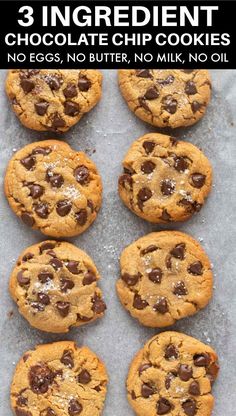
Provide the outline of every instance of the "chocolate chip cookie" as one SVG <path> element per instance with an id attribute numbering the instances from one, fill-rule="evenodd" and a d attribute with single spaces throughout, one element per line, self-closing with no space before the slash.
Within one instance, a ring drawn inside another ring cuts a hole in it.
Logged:
<path id="1" fill-rule="evenodd" d="M 72 326 L 80 326 L 95 320 L 103 316 L 106 306 L 102 298 L 102 291 L 97 287 L 97 283 L 100 277 L 96 267 L 92 260 L 86 253 L 75 246 L 66 242 L 45 241 L 28 248 L 21 254 L 11 275 L 9 287 L 11 295 L 17 304 L 20 312 L 28 321 L 32 326 L 44 331 L 59 333 L 68 332 Z"/>
<path id="2" fill-rule="evenodd" d="M 119 83 L 122 94 L 131 110 L 142 120 L 158 127 L 169 127 L 173 128 L 192 125 L 202 118 L 205 113 L 211 94 L 211 79 L 208 70 L 150 70 L 145 69 L 141 70 L 119 70 Z"/>
<path id="3" fill-rule="evenodd" d="M 212 169 L 209 161 L 205 155 L 196 147 L 188 142 L 178 141 L 172 137 L 166 135 L 154 133 L 150 133 L 145 135 L 133 143 L 130 148 L 123 161 L 123 173 L 119 179 L 119 194 L 125 205 L 137 215 L 148 221 L 155 223 L 174 221 L 184 221 L 200 210 L 206 197 L 210 191 L 212 182 Z"/>
<path id="4" fill-rule="evenodd" d="M 13 411 L 16 416 L 75 416 L 79 415 L 83 416 L 88 415 L 101 416 L 106 394 L 106 387 L 108 379 L 105 366 L 95 354 L 86 347 L 78 348 L 74 342 L 70 341 L 65 341 L 44 345 L 39 345 L 33 350 L 26 352 L 18 364 L 16 368 L 11 387 L 11 403 Z"/>
<path id="5" fill-rule="evenodd" d="M 5 193 L 12 209 L 22 220 L 28 226 L 38 229 L 43 233 L 54 237 L 73 236 L 80 234 L 88 228 L 95 219 L 101 204 L 102 182 L 95 165 L 83 152 L 77 152 L 73 150 L 64 142 L 53 140 L 40 141 L 26 146 L 14 154 L 13 158 L 9 162 L 5 178 Z"/>
<path id="6" fill-rule="evenodd" d="M 193 338 L 181 333 L 173 332 L 164 332 L 152 338 L 136 356 L 131 365 L 127 381 L 128 399 L 135 412 L 139 416 L 155 416 L 159 415 L 178 416 L 211 416 L 214 404 L 214 399 L 211 393 L 212 385 L 217 376 L 219 368 L 217 361 L 217 355 L 211 347 Z"/>
<path id="7" fill-rule="evenodd" d="M 121 276 L 117 283 L 117 291 L 122 304 L 129 311 L 132 316 L 136 318 L 144 325 L 152 327 L 163 327 L 171 325 L 177 320 L 194 314 L 206 306 L 212 296 L 213 276 L 209 259 L 198 242 L 186 234 L 176 231 L 163 231 L 149 234 L 139 239 L 124 249 L 120 258 Z"/>
<path id="8" fill-rule="evenodd" d="M 14 111 L 24 126 L 34 130 L 43 131 L 65 132 L 79 121 L 83 115 L 91 110 L 99 101 L 101 96 L 102 74 L 96 70 L 9 70 L 6 82 L 6 91 L 12 105 Z"/>

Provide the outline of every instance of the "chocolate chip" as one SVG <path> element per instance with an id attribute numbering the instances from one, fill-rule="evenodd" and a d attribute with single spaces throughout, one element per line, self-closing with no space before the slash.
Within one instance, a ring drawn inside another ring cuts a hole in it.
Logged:
<path id="1" fill-rule="evenodd" d="M 80 315 L 81 314 L 77 314 L 77 321 L 87 322 L 91 321 L 92 318 Z"/>
<path id="2" fill-rule="evenodd" d="M 152 365 L 148 363 L 145 363 L 140 366 L 138 372 L 139 370 L 139 375 L 140 375 L 145 371 L 151 367 L 152 367 Z"/>
<path id="3" fill-rule="evenodd" d="M 153 307 L 154 310 L 162 314 L 164 314 L 168 312 L 169 310 L 167 299 L 164 297 L 160 297 Z"/>
<path id="4" fill-rule="evenodd" d="M 181 244 L 177 244 L 170 252 L 171 256 L 172 256 L 178 259 L 183 260 L 185 256 L 185 251 L 186 247 L 185 243 L 179 243 Z"/>
<path id="5" fill-rule="evenodd" d="M 145 109 L 145 110 L 149 112 L 150 110 L 148 104 L 147 105 L 146 100 L 144 97 L 140 97 L 138 98 L 139 104 L 139 105 Z"/>
<path id="6" fill-rule="evenodd" d="M 90 80 L 86 79 L 88 78 L 84 76 L 81 76 L 78 81 L 78 86 L 80 90 L 80 91 L 84 91 L 85 92 L 89 90 L 91 86 L 91 84 Z"/>
<path id="7" fill-rule="evenodd" d="M 18 272 L 17 277 L 18 284 L 22 287 L 29 285 L 30 281 L 30 278 L 25 276 L 24 275 L 23 273 L 25 272 L 21 270 L 21 271 Z"/>
<path id="8" fill-rule="evenodd" d="M 26 406 L 28 402 L 28 398 L 21 395 L 19 395 L 17 399 L 16 404 L 21 407 L 22 407 Z"/>
<path id="9" fill-rule="evenodd" d="M 180 200 L 179 200 L 178 204 L 181 205 L 182 205 L 186 208 L 184 209 L 191 214 L 193 214 L 195 212 L 199 212 L 202 206 L 202 205 L 198 203 L 195 201 L 189 201 L 188 199 L 184 198 Z"/>
<path id="10" fill-rule="evenodd" d="M 47 170 L 45 180 L 50 183 L 52 187 L 60 188 L 63 184 L 64 183 L 64 179 L 62 175 L 61 174 L 57 174 L 53 173 L 49 170 Z"/>
<path id="11" fill-rule="evenodd" d="M 46 294 L 42 292 L 39 292 L 37 296 L 37 298 L 38 302 L 42 304 L 47 306 L 48 305 L 50 304 L 50 297 Z"/>
<path id="12" fill-rule="evenodd" d="M 149 188 L 145 187 L 140 189 L 137 196 L 139 205 L 142 206 L 143 206 L 143 203 L 150 199 L 152 196 L 152 192 Z"/>
<path id="13" fill-rule="evenodd" d="M 55 373 L 53 373 L 49 367 L 46 364 L 42 363 L 31 367 L 29 371 L 29 383 L 32 391 L 36 394 L 43 394 L 47 392 L 49 387 L 52 383 L 55 377 Z"/>
<path id="14" fill-rule="evenodd" d="M 20 83 L 20 85 L 23 90 L 25 94 L 27 94 L 33 90 L 35 86 L 35 85 L 34 81 L 31 80 L 26 78 L 23 78 Z"/>
<path id="15" fill-rule="evenodd" d="M 41 101 L 41 102 L 35 104 L 35 110 L 38 115 L 41 116 L 45 115 L 47 111 L 47 109 L 49 105 L 49 103 L 45 101 Z"/>
<path id="16" fill-rule="evenodd" d="M 82 412 L 83 408 L 83 407 L 77 400 L 73 399 L 69 402 L 68 412 L 70 416 L 76 416 L 80 414 Z"/>
<path id="17" fill-rule="evenodd" d="M 150 280 L 154 283 L 159 283 L 157 284 L 161 283 L 162 278 L 163 274 L 161 269 L 158 267 L 157 267 L 153 269 L 148 273 L 148 276 L 149 280 Z"/>
<path id="18" fill-rule="evenodd" d="M 198 367 L 205 367 L 209 366 L 210 362 L 210 355 L 207 353 L 203 353 L 201 354 L 195 354 L 193 358 L 194 358 L 194 365 Z"/>
<path id="19" fill-rule="evenodd" d="M 57 256 L 54 250 L 48 250 L 46 254 L 52 257 L 56 258 Z"/>
<path id="20" fill-rule="evenodd" d="M 39 273 L 38 276 L 39 281 L 44 284 L 48 282 L 53 279 L 54 275 L 53 277 L 53 274 L 47 271 L 43 271 Z"/>
<path id="21" fill-rule="evenodd" d="M 51 148 L 47 146 L 43 147 L 37 146 L 37 147 L 33 149 L 32 154 L 33 155 L 38 154 L 47 155 L 51 153 L 52 151 L 52 149 Z"/>
<path id="22" fill-rule="evenodd" d="M 18 416 L 32 416 L 32 413 L 28 411 L 22 410 L 24 409 L 15 408 L 14 411 L 15 411 L 15 415 Z"/>
<path id="23" fill-rule="evenodd" d="M 58 270 L 63 267 L 63 262 L 57 258 L 52 258 L 49 262 L 50 265 L 56 270 Z"/>
<path id="24" fill-rule="evenodd" d="M 200 388 L 199 383 L 198 381 L 194 381 L 190 384 L 189 389 L 189 394 L 196 396 L 200 395 Z"/>
<path id="25" fill-rule="evenodd" d="M 30 304 L 32 308 L 36 309 L 40 312 L 44 311 L 45 309 L 45 305 L 43 303 L 34 301 L 35 302 L 31 302 L 31 304 Z"/>
<path id="26" fill-rule="evenodd" d="M 171 404 L 168 400 L 164 398 L 160 398 L 157 403 L 157 414 L 160 415 L 164 415 L 169 413 L 170 412 L 172 408 Z"/>
<path id="27" fill-rule="evenodd" d="M 51 242 L 45 242 L 41 244 L 40 249 L 40 254 L 44 253 L 43 252 L 43 251 L 55 248 L 56 244 L 57 243 Z"/>
<path id="28" fill-rule="evenodd" d="M 33 185 L 28 185 L 28 187 L 30 191 L 30 196 L 34 199 L 38 198 L 43 195 L 44 191 L 44 188 L 41 186 L 37 184 L 31 184 Z"/>
<path id="29" fill-rule="evenodd" d="M 177 100 L 175 100 L 171 95 L 167 95 L 169 96 L 164 97 L 162 101 L 163 105 L 164 103 L 164 108 L 168 113 L 173 114 L 177 111 Z"/>
<path id="30" fill-rule="evenodd" d="M 143 147 L 146 153 L 147 154 L 153 153 L 152 152 L 154 149 L 156 144 L 154 142 L 150 141 L 144 141 L 143 143 Z"/>
<path id="31" fill-rule="evenodd" d="M 174 160 L 174 168 L 179 172 L 183 172 L 187 169 L 188 169 L 189 164 L 188 163 L 188 162 L 185 157 L 181 156 L 177 157 L 175 157 Z"/>
<path id="32" fill-rule="evenodd" d="M 131 396 L 132 400 L 135 400 L 136 398 L 135 392 L 132 390 L 131 392 Z"/>
<path id="33" fill-rule="evenodd" d="M 62 83 L 62 79 L 59 77 L 55 75 L 51 75 L 46 77 L 46 81 L 49 86 L 51 90 L 55 90 L 55 91 L 59 90 Z"/>
<path id="34" fill-rule="evenodd" d="M 131 190 L 132 189 L 133 181 L 133 180 L 130 174 L 122 174 L 124 175 L 120 175 L 119 180 L 119 184 L 124 188 L 125 188 L 127 184 Z"/>
<path id="35" fill-rule="evenodd" d="M 103 300 L 96 294 L 95 295 L 92 299 L 92 304 L 93 302 L 92 309 L 96 314 L 100 314 L 104 312 L 106 310 L 106 306 Z"/>
<path id="36" fill-rule="evenodd" d="M 203 266 L 201 262 L 200 261 L 196 261 L 189 265 L 189 266 L 187 270 L 189 271 L 187 272 L 193 275 L 202 275 L 203 273 Z"/>
<path id="37" fill-rule="evenodd" d="M 193 112 L 194 113 L 198 111 L 199 111 L 202 106 L 198 101 L 194 101 L 191 103 L 191 107 Z"/>
<path id="38" fill-rule="evenodd" d="M 32 170 L 32 169 L 35 165 L 36 161 L 35 156 L 34 158 L 31 154 L 30 156 L 28 156 L 20 160 L 21 164 L 28 170 Z"/>
<path id="39" fill-rule="evenodd" d="M 176 359 L 177 359 L 179 354 L 178 355 L 178 351 L 177 348 L 172 344 L 170 344 L 166 347 L 165 352 L 165 359 L 169 360 Z"/>
<path id="40" fill-rule="evenodd" d="M 188 95 L 193 95 L 197 93 L 197 89 L 195 84 L 194 82 L 190 80 L 191 81 L 187 81 L 185 87 L 185 93 Z"/>
<path id="41" fill-rule="evenodd" d="M 156 166 L 152 161 L 144 161 L 146 162 L 142 163 L 141 167 L 141 171 L 145 173 L 146 174 L 151 174 L 154 170 Z"/>
<path id="42" fill-rule="evenodd" d="M 166 209 L 163 209 L 160 219 L 164 220 L 162 221 L 167 221 L 167 222 L 171 220 L 171 216 L 170 215 Z"/>
<path id="43" fill-rule="evenodd" d="M 64 104 L 64 113 L 69 116 L 72 117 L 73 117 L 79 114 L 80 110 L 80 108 L 79 104 L 70 101 L 66 101 Z"/>
<path id="44" fill-rule="evenodd" d="M 49 211 L 48 204 L 43 202 L 41 202 L 36 205 L 35 205 L 34 209 L 36 213 L 40 218 L 44 219 L 48 218 L 49 214 Z"/>
<path id="45" fill-rule="evenodd" d="M 137 77 L 148 78 L 152 78 L 152 76 L 149 70 L 147 69 L 140 69 L 142 70 L 138 70 L 136 71 L 136 75 Z"/>
<path id="46" fill-rule="evenodd" d="M 35 221 L 31 214 L 27 212 L 23 212 L 21 215 L 21 219 L 27 226 L 32 227 L 34 225 Z"/>
<path id="47" fill-rule="evenodd" d="M 165 86 L 166 85 L 172 84 L 174 82 L 175 78 L 173 75 L 169 75 L 166 79 L 162 80 L 163 79 L 158 79 L 157 82 L 161 85 Z"/>
<path id="48" fill-rule="evenodd" d="M 128 286 L 132 286 L 136 285 L 141 276 L 141 275 L 142 274 L 138 273 L 134 275 L 132 275 L 126 272 L 122 274 L 121 278 Z"/>
<path id="49" fill-rule="evenodd" d="M 74 366 L 73 352 L 70 350 L 64 350 L 63 354 L 60 360 L 61 363 L 70 368 L 73 368 Z"/>
<path id="50" fill-rule="evenodd" d="M 172 195 L 174 193 L 175 189 L 175 185 L 173 181 L 169 179 L 165 179 L 161 181 L 161 191 L 163 195 L 168 196 Z"/>
<path id="51" fill-rule="evenodd" d="M 70 303 L 68 302 L 59 301 L 56 303 L 56 307 L 59 313 L 62 317 L 64 317 L 68 316 L 70 308 Z"/>
<path id="52" fill-rule="evenodd" d="M 61 284 L 60 287 L 61 291 L 66 293 L 69 290 L 73 289 L 74 285 L 75 286 L 73 281 L 68 279 L 63 278 L 60 280 Z"/>
<path id="53" fill-rule="evenodd" d="M 145 309 L 148 305 L 148 302 L 146 300 L 142 299 L 140 295 L 136 294 L 135 293 L 133 303 L 133 307 L 136 309 L 141 310 Z"/>
<path id="54" fill-rule="evenodd" d="M 147 247 L 141 250 L 141 255 L 145 255 L 155 251 L 159 249 L 158 246 L 151 244 L 153 245 L 150 245 Z"/>
<path id="55" fill-rule="evenodd" d="M 183 364 L 182 363 L 179 367 L 178 371 L 178 375 L 182 381 L 189 381 L 190 378 L 192 378 L 193 372 L 191 367 L 187 365 Z"/>
<path id="56" fill-rule="evenodd" d="M 212 385 L 217 377 L 219 369 L 219 366 L 217 362 L 214 362 L 212 363 L 208 366 L 206 370 L 206 374 L 208 378 L 210 381 L 211 385 Z"/>
<path id="57" fill-rule="evenodd" d="M 83 279 L 83 285 L 89 285 L 96 281 L 97 280 L 96 276 L 92 271 L 88 271 L 85 275 Z"/>
<path id="58" fill-rule="evenodd" d="M 79 184 L 83 185 L 89 182 L 90 174 L 89 175 L 89 170 L 86 166 L 82 165 L 80 166 L 79 166 L 74 170 L 74 174 L 75 178 Z"/>
<path id="59" fill-rule="evenodd" d="M 81 209 L 80 211 L 75 214 L 76 220 L 80 226 L 86 225 L 85 224 L 87 221 L 87 213 L 86 209 Z"/>
<path id="60" fill-rule="evenodd" d="M 22 258 L 22 262 L 26 262 L 32 259 L 34 256 L 33 254 L 29 252 L 30 253 L 26 253 Z"/>
<path id="61" fill-rule="evenodd" d="M 180 296 L 187 295 L 188 293 L 187 289 L 184 282 L 182 281 L 177 282 L 174 286 L 173 293 L 178 296 Z"/>
<path id="62" fill-rule="evenodd" d="M 196 415 L 197 411 L 196 403 L 195 400 L 191 399 L 188 399 L 188 400 L 183 403 L 182 402 L 182 407 L 184 411 L 184 413 L 188 416 L 192 416 Z"/>
<path id="63" fill-rule="evenodd" d="M 79 274 L 80 272 L 79 268 L 78 270 L 79 262 L 77 261 L 71 260 L 66 263 L 66 268 L 73 274 Z"/>
<path id="64" fill-rule="evenodd" d="M 56 211 L 59 216 L 63 217 L 69 214 L 72 208 L 72 203 L 67 200 L 61 200 L 63 201 L 58 201 L 56 207 Z"/>
<path id="65" fill-rule="evenodd" d="M 77 378 L 78 382 L 82 384 L 88 384 L 91 380 L 91 376 L 89 372 L 85 369 L 83 369 L 80 373 Z"/>
<path id="66" fill-rule="evenodd" d="M 66 87 L 63 91 L 64 96 L 67 98 L 73 98 L 77 96 L 78 94 L 77 88 L 75 84 L 72 83 L 68 83 Z"/>
<path id="67" fill-rule="evenodd" d="M 172 267 L 171 256 L 172 255 L 168 254 L 165 259 L 165 263 L 168 270 L 171 270 Z"/>
<path id="68" fill-rule="evenodd" d="M 66 125 L 66 123 L 64 119 L 57 113 L 55 113 L 52 118 L 52 120 L 51 125 L 52 129 L 56 130 L 56 129 L 65 127 Z"/>
<path id="69" fill-rule="evenodd" d="M 206 177 L 206 176 L 200 173 L 195 173 L 191 175 L 192 184 L 194 187 L 199 189 L 202 188 L 205 183 Z"/>
<path id="70" fill-rule="evenodd" d="M 191 73 L 195 70 L 189 69 L 183 69 L 182 72 L 187 73 Z"/>
<path id="71" fill-rule="evenodd" d="M 143 398 L 148 398 L 152 395 L 155 394 L 155 391 L 153 387 L 146 383 L 144 383 L 141 387 L 141 394 Z"/>
<path id="72" fill-rule="evenodd" d="M 170 388 L 172 380 L 177 376 L 177 373 L 175 372 L 171 372 L 167 374 L 165 381 L 165 386 L 167 390 Z"/>
<path id="73" fill-rule="evenodd" d="M 151 87 L 148 89 L 147 90 L 145 94 L 144 97 L 146 100 L 153 100 L 159 97 L 159 93 L 155 87 Z"/>
<path id="74" fill-rule="evenodd" d="M 53 409 L 52 408 L 48 408 L 47 407 L 45 416 L 57 416 Z"/>
<path id="75" fill-rule="evenodd" d="M 92 214 L 95 210 L 94 204 L 92 200 L 88 199 L 87 201 L 87 205 L 90 209 Z"/>

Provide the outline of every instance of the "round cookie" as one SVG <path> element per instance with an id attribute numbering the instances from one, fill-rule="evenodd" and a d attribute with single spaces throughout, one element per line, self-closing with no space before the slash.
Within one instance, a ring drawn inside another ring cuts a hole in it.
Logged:
<path id="1" fill-rule="evenodd" d="M 106 306 L 102 299 L 102 291 L 97 287 L 97 283 L 100 277 L 96 267 L 92 260 L 86 253 L 75 246 L 67 242 L 45 241 L 44 242 L 28 247 L 20 256 L 12 272 L 9 285 L 11 295 L 17 304 L 20 312 L 28 321 L 33 327 L 48 332 L 61 333 L 68 332 L 71 327 L 83 325 L 103 316 Z"/>
<path id="2" fill-rule="evenodd" d="M 6 82 L 6 91 L 12 105 L 14 111 L 23 125 L 34 130 L 41 131 L 65 132 L 79 121 L 83 115 L 91 110 L 101 98 L 102 78 L 102 74 L 96 70 L 9 70 Z"/>
<path id="3" fill-rule="evenodd" d="M 211 393 L 212 385 L 217 376 L 219 368 L 217 361 L 217 355 L 211 347 L 193 338 L 181 333 L 173 332 L 164 332 L 152 338 L 136 356 L 131 365 L 127 381 L 128 399 L 135 412 L 139 416 L 155 416 L 159 415 L 178 416 L 211 416 L 214 404 L 214 399 Z"/>
<path id="4" fill-rule="evenodd" d="M 15 416 L 86 416 L 90 415 L 97 416 L 101 416 L 106 394 L 106 387 L 108 379 L 105 366 L 95 354 L 86 347 L 78 348 L 74 342 L 70 341 L 65 341 L 38 346 L 33 350 L 26 352 L 18 364 L 16 368 L 11 387 L 11 404 Z"/>
<path id="5" fill-rule="evenodd" d="M 30 144 L 15 153 L 8 165 L 5 178 L 5 193 L 12 209 L 23 221 L 26 225 L 39 230 L 44 234 L 56 237 L 75 236 L 86 230 L 95 219 L 101 204 L 102 185 L 100 176 L 94 163 L 82 152 L 76 152 L 66 143 L 54 140 L 48 140 Z"/>
<path id="6" fill-rule="evenodd" d="M 173 128 L 192 125 L 202 118 L 205 113 L 211 94 L 211 79 L 208 70 L 152 70 L 142 69 L 140 70 L 119 70 L 119 84 L 122 94 L 131 110 L 142 120 L 158 127 L 169 127 Z"/>
<path id="7" fill-rule="evenodd" d="M 207 305 L 212 296 L 213 284 L 213 276 L 209 259 L 198 242 L 186 234 L 176 231 L 163 231 L 149 234 L 139 239 L 124 249 L 120 257 L 121 276 L 117 282 L 117 289 L 120 300 L 123 305 L 135 319 L 136 318 L 144 325 L 152 327 L 163 327 L 171 325 L 180 319 L 194 314 Z"/>
<path id="8" fill-rule="evenodd" d="M 119 180 L 119 194 L 125 205 L 137 215 L 146 220 L 155 223 L 174 221 L 184 221 L 200 210 L 211 188 L 212 180 L 212 169 L 209 161 L 205 155 L 196 147 L 190 143 L 182 141 L 178 141 L 169 136 L 155 133 L 151 133 L 145 135 L 134 142 L 131 146 L 123 161 L 123 167 L 124 171 Z"/>

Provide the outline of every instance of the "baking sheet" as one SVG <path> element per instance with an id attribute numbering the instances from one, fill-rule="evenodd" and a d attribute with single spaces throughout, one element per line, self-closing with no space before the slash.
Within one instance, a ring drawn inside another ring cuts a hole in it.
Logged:
<path id="1" fill-rule="evenodd" d="M 159 331 L 143 327 L 130 317 L 118 301 L 115 290 L 115 283 L 119 273 L 119 256 L 123 248 L 139 237 L 154 230 L 165 229 L 179 229 L 190 234 L 201 242 L 211 259 L 214 273 L 214 298 L 208 307 L 192 317 L 182 320 L 170 329 L 184 332 L 212 345 L 217 351 L 220 357 L 221 373 L 214 386 L 214 394 L 217 401 L 213 416 L 235 416 L 236 354 L 236 280 L 233 266 L 235 261 L 236 209 L 235 201 L 236 189 L 235 159 L 236 153 L 236 71 L 212 71 L 213 83 L 213 97 L 205 117 L 196 125 L 190 128 L 175 131 L 175 135 L 179 136 L 202 148 L 213 164 L 214 172 L 214 187 L 206 204 L 200 212 L 187 222 L 166 227 L 150 224 L 132 214 L 120 201 L 117 191 L 117 179 L 121 169 L 121 162 L 131 143 L 143 134 L 156 130 L 138 119 L 129 111 L 119 92 L 117 84 L 117 74 L 115 70 L 104 71 L 103 98 L 97 107 L 72 129 L 62 136 L 33 132 L 21 126 L 11 110 L 4 92 L 4 83 L 6 72 L 2 70 L 0 74 L 0 176 L 1 180 L 0 193 L 0 353 L 0 416 L 12 416 L 9 401 L 10 384 L 15 365 L 23 353 L 37 344 L 73 338 L 79 345 L 86 344 L 103 359 L 109 372 L 110 380 L 103 416 L 131 416 L 133 413 L 126 399 L 125 381 L 130 361 L 143 344 Z M 24 226 L 11 211 L 4 196 L 2 183 L 6 166 L 14 151 L 31 142 L 51 137 L 59 137 L 69 143 L 75 149 L 86 151 L 96 163 L 103 179 L 104 189 L 102 210 L 93 226 L 81 236 L 70 240 L 90 254 L 97 265 L 103 277 L 101 284 L 108 309 L 104 319 L 79 329 L 74 329 L 67 335 L 56 335 L 44 333 L 32 328 L 19 314 L 8 293 L 8 279 L 15 261 L 22 250 L 28 246 L 45 239 L 40 233 Z"/>

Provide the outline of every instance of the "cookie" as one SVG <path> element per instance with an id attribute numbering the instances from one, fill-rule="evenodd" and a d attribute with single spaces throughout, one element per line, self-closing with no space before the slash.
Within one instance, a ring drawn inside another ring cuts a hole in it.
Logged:
<path id="1" fill-rule="evenodd" d="M 119 84 L 122 94 L 131 110 L 141 119 L 146 122 L 158 127 L 169 127 L 173 128 L 192 125 L 202 118 L 205 113 L 211 94 L 211 79 L 208 70 L 152 70 L 142 69 L 140 70 L 119 70 Z"/>
<path id="2" fill-rule="evenodd" d="M 77 152 L 73 150 L 64 142 L 53 140 L 40 141 L 26 146 L 14 154 L 8 165 L 5 180 L 5 193 L 12 209 L 22 220 L 26 225 L 39 230 L 43 233 L 54 237 L 75 236 L 86 230 L 96 218 L 101 202 L 102 185 L 100 176 L 94 163 L 82 152 Z"/>
<path id="3" fill-rule="evenodd" d="M 144 325 L 152 327 L 163 327 L 171 325 L 180 319 L 194 314 L 207 305 L 212 296 L 213 284 L 213 276 L 209 259 L 198 242 L 188 235 L 184 233 L 176 231 L 164 231 L 160 232 L 154 232 L 139 239 L 124 249 L 120 257 L 121 276 L 117 282 L 117 291 L 122 304 L 130 313 L 135 318 Z"/>
<path id="4" fill-rule="evenodd" d="M 45 241 L 44 242 L 28 247 L 20 256 L 12 272 L 9 287 L 11 295 L 17 304 L 20 312 L 28 321 L 32 326 L 44 331 L 58 333 L 68 332 L 69 329 L 74 326 L 80 326 L 93 321 L 103 316 L 106 306 L 102 298 L 102 291 L 97 287 L 97 283 L 100 278 L 98 271 L 92 260 L 86 253 L 75 246 L 67 242 Z"/>
<path id="5" fill-rule="evenodd" d="M 101 416 L 106 394 L 106 387 L 108 379 L 105 366 L 95 354 L 86 347 L 78 348 L 74 342 L 70 341 L 65 341 L 44 345 L 39 345 L 35 349 L 25 353 L 16 368 L 11 387 L 11 404 L 15 416 L 86 416 L 90 415 L 97 416 Z"/>
<path id="6" fill-rule="evenodd" d="M 12 105 L 14 111 L 23 125 L 34 130 L 43 131 L 65 132 L 79 121 L 83 115 L 91 110 L 101 98 L 102 78 L 100 71 L 94 70 L 9 70 L 6 82 L 6 91 Z"/>
<path id="7" fill-rule="evenodd" d="M 127 381 L 128 399 L 135 412 L 139 416 L 155 416 L 159 415 L 178 416 L 211 416 L 214 403 L 214 399 L 211 393 L 212 385 L 217 376 L 219 368 L 217 361 L 218 357 L 214 350 L 209 346 L 204 344 L 198 340 L 181 333 L 173 332 L 164 332 L 152 338 L 136 356 L 131 365 Z"/>
<path id="8" fill-rule="evenodd" d="M 119 194 L 125 205 L 137 215 L 146 220 L 155 223 L 174 221 L 184 221 L 200 210 L 206 197 L 210 191 L 212 182 L 212 169 L 209 161 L 203 153 L 196 147 L 188 142 L 178 141 L 171 137 L 166 135 L 154 133 L 150 133 L 143 136 L 133 143 L 130 148 L 123 161 L 123 167 L 124 171 L 119 180 Z"/>

